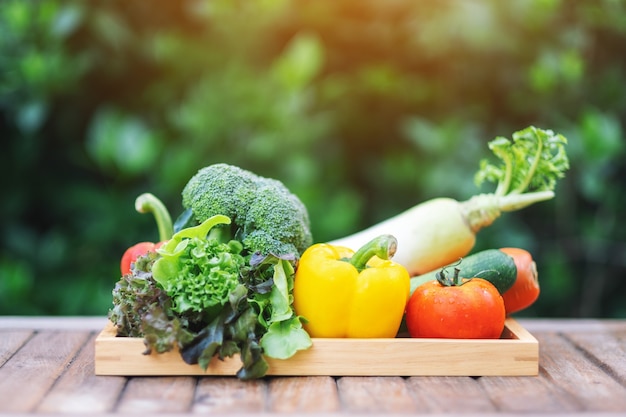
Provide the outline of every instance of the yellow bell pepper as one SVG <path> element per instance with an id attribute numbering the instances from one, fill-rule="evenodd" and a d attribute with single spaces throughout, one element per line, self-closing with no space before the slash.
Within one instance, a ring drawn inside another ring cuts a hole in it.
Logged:
<path id="1" fill-rule="evenodd" d="M 305 327 L 311 337 L 340 338 L 377 338 L 396 337 L 410 293 L 410 277 L 408 271 L 401 265 L 390 260 L 397 246 L 397 240 L 392 235 L 382 235 L 365 245 L 355 253 L 351 249 L 325 244 L 317 244 L 310 247 L 302 254 L 296 272 L 294 282 L 294 306 L 296 313 L 307 320 Z"/>

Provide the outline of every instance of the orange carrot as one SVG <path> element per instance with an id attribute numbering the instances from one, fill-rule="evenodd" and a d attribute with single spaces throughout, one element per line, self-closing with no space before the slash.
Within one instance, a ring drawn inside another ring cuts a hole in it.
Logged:
<path id="1" fill-rule="evenodd" d="M 501 251 L 512 257 L 517 269 L 517 277 L 512 287 L 503 294 L 505 309 L 508 315 L 526 308 L 533 304 L 537 299 L 540 293 L 540 289 L 536 264 L 529 252 L 523 249 L 517 248 L 500 248 Z"/>

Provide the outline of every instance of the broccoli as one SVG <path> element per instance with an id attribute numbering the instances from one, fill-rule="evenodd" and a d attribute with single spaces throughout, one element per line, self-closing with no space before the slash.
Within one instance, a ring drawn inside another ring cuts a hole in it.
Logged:
<path id="1" fill-rule="evenodd" d="M 291 254 L 298 256 L 313 243 L 308 213 L 303 203 L 280 181 L 259 176 L 249 171 L 224 163 L 218 163 L 201 169 L 191 178 L 182 191 L 182 205 L 186 209 L 179 219 L 187 219 L 184 225 L 201 223 L 215 215 L 224 215 L 230 218 L 232 222 L 230 226 L 223 225 L 219 228 L 224 235 L 221 240 L 227 241 L 233 239 L 239 240 L 248 252 L 255 253 L 280 255 Z"/>

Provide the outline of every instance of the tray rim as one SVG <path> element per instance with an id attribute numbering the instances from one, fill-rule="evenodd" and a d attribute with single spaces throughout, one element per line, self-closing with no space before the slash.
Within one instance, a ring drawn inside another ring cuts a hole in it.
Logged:
<path id="1" fill-rule="evenodd" d="M 307 350 L 297 352 L 293 357 L 283 360 L 265 357 L 269 364 L 267 375 L 312 376 L 318 375 L 337 376 L 538 376 L 539 344 L 536 338 L 512 317 L 507 317 L 502 337 L 498 339 L 445 339 L 400 337 L 394 338 L 360 339 L 312 338 L 313 346 Z M 199 366 L 185 364 L 177 350 L 159 354 L 144 355 L 145 348 L 142 337 L 118 337 L 113 323 L 109 321 L 95 338 L 95 375 L 137 376 L 162 376 L 185 375 L 206 376 L 227 375 L 234 376 L 241 365 L 238 354 L 224 360 L 213 358 L 206 371 Z M 380 355 L 386 356 L 387 361 L 381 361 Z"/>

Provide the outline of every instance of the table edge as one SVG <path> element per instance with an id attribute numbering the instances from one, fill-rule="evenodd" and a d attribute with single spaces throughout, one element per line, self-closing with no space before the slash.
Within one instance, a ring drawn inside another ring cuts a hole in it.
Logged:
<path id="1" fill-rule="evenodd" d="M 0 329 L 57 330 L 76 330 L 101 331 L 109 321 L 105 314 L 101 316 L 0 316 Z M 532 333 L 537 332 L 587 332 L 604 331 L 626 327 L 626 319 L 584 318 L 526 318 L 513 316 L 514 319 L 528 331 Z"/>

